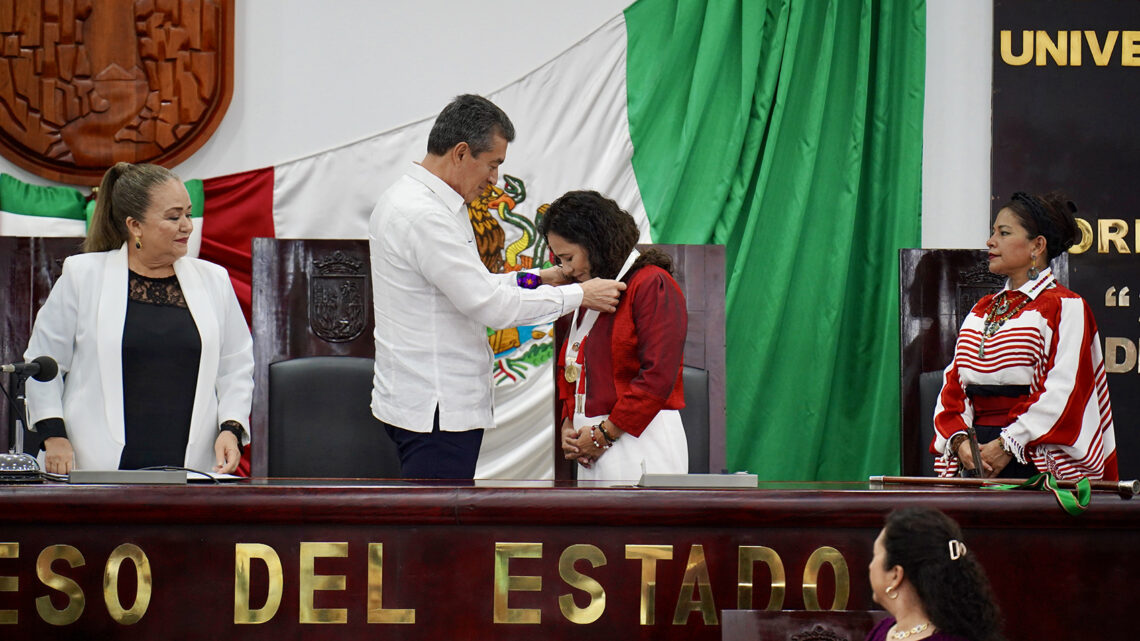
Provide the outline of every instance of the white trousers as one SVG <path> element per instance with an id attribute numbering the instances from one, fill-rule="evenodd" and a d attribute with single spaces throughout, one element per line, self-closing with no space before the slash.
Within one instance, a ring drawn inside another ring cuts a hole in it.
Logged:
<path id="1" fill-rule="evenodd" d="M 688 474 L 688 457 L 686 437 L 679 412 L 675 410 L 661 410 L 638 438 L 627 433 L 617 439 L 616 443 L 588 468 L 578 465 L 578 480 L 605 481 L 638 481 L 643 473 L 658 474 Z M 574 419 L 574 428 L 588 428 L 604 420 L 607 416 L 588 417 L 576 412 Z"/>

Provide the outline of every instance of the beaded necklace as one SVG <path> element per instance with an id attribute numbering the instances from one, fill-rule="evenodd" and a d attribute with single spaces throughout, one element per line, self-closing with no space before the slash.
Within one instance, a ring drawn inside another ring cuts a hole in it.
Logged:
<path id="1" fill-rule="evenodd" d="M 995 334 L 1005 322 L 1014 316 L 1026 306 L 1031 299 L 1027 296 L 1011 310 L 1008 292 L 1003 292 L 993 303 L 987 313 L 983 329 L 983 335 L 978 350 L 978 358 L 985 358 L 985 343 L 987 339 Z"/>
<path id="2" fill-rule="evenodd" d="M 901 630 L 892 632 L 891 635 L 892 639 L 901 640 L 906 639 L 913 635 L 923 632 L 931 625 L 927 622 L 916 625 L 908 630 Z"/>

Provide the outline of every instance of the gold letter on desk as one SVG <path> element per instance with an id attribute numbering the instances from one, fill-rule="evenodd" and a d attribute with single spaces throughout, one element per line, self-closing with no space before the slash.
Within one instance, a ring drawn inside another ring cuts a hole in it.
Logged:
<path id="1" fill-rule="evenodd" d="M 315 575 L 315 558 L 321 557 L 347 558 L 348 542 L 331 543 L 327 542 L 301 542 L 300 550 L 299 623 L 347 623 L 347 609 L 314 609 L 314 592 L 319 591 L 342 591 L 346 589 L 346 577 L 342 575 Z"/>
<path id="2" fill-rule="evenodd" d="M 588 561 L 593 568 L 604 566 L 607 562 L 603 552 L 596 546 L 588 544 L 577 544 L 566 547 L 559 560 L 559 574 L 563 581 L 571 587 L 586 592 L 590 600 L 586 607 L 578 609 L 572 594 L 559 595 L 559 606 L 566 619 L 575 624 L 587 624 L 595 621 L 605 612 L 606 596 L 603 587 L 594 579 L 577 571 L 573 566 L 578 559 Z"/>
<path id="3" fill-rule="evenodd" d="M 383 591 L 383 543 L 369 543 L 368 556 L 367 623 L 415 624 L 415 609 L 384 609 L 382 605 Z"/>
<path id="4" fill-rule="evenodd" d="M 280 558 L 272 547 L 257 543 L 237 543 L 235 549 L 234 624 L 258 624 L 267 622 L 274 617 L 280 605 L 283 592 L 283 573 Z M 258 609 L 250 609 L 251 567 L 253 558 L 259 559 L 266 564 L 268 577 L 268 587 L 265 605 Z"/>
<path id="5" fill-rule="evenodd" d="M 108 558 L 104 572 L 103 593 L 105 604 L 112 619 L 123 625 L 130 625 L 136 623 L 145 615 L 151 598 L 153 586 L 149 561 L 142 549 L 133 544 L 126 543 L 117 547 Z M 137 591 L 134 603 L 129 610 L 123 608 L 118 596 L 118 582 L 119 570 L 123 561 L 127 559 L 131 560 L 136 570 Z"/>
<path id="6" fill-rule="evenodd" d="M 654 625 L 655 615 L 656 563 L 660 560 L 672 560 L 672 545 L 626 545 L 626 559 L 642 559 L 640 601 L 640 625 Z"/>
<path id="7" fill-rule="evenodd" d="M 63 610 L 56 610 L 52 605 L 50 597 L 46 595 L 36 598 L 36 608 L 42 619 L 52 625 L 67 625 L 75 622 L 83 612 L 85 605 L 85 598 L 81 588 L 73 579 L 54 573 L 51 565 L 57 560 L 64 560 L 73 568 L 85 565 L 85 560 L 79 550 L 69 545 L 53 545 L 45 548 L 38 556 L 36 566 L 37 576 L 44 585 L 64 593 L 68 598 L 68 604 Z"/>
<path id="8" fill-rule="evenodd" d="M 493 602 L 493 623 L 528 624 L 539 624 L 541 620 L 541 609 L 508 608 L 508 596 L 510 591 L 541 591 L 542 576 L 510 576 L 509 571 L 509 559 L 514 558 L 542 558 L 542 543 L 499 543 L 495 544 Z"/>
<path id="9" fill-rule="evenodd" d="M 699 609 L 702 615 L 703 622 L 707 625 L 718 625 L 718 619 L 711 588 L 711 582 L 705 557 L 703 545 L 693 544 L 691 548 L 676 607 L 673 621 L 674 625 L 684 625 L 692 612 Z M 695 587 L 699 589 L 700 598 L 699 602 L 691 601 Z"/>
<path id="10" fill-rule="evenodd" d="M 771 576 L 770 598 L 766 610 L 771 611 L 781 610 L 785 599 L 786 587 L 785 569 L 777 552 L 771 548 L 760 546 L 740 546 L 738 557 L 738 609 L 753 609 L 754 579 L 754 564 L 761 561 L 767 565 Z"/>
<path id="11" fill-rule="evenodd" d="M 803 577 L 803 598 L 806 610 L 813 611 L 818 611 L 822 609 L 818 600 L 818 574 L 823 564 L 831 564 L 835 577 L 835 596 L 830 610 L 836 611 L 845 609 L 850 594 L 850 579 L 849 572 L 845 559 L 839 551 L 829 546 L 824 546 L 815 550 L 809 558 L 806 564 Z"/>
<path id="12" fill-rule="evenodd" d="M 0 559 L 10 558 L 15 560 L 19 555 L 19 543 L 13 542 L 8 542 L 4 543 L 0 543 Z M 19 581 L 18 576 L 0 576 L 0 591 L 7 592 L 17 592 Z M 0 624 L 18 624 L 18 610 L 0 610 Z"/>
<path id="13" fill-rule="evenodd" d="M 19 559 L 19 543 L 0 543 L 0 559 Z M 19 576 L 0 576 L 0 592 L 19 592 Z M 0 610 L 0 625 L 16 625 L 19 621 L 19 610 Z"/>

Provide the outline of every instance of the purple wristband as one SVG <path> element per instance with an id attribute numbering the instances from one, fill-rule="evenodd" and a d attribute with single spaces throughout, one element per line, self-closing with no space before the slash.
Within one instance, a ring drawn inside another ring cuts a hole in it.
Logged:
<path id="1" fill-rule="evenodd" d="M 542 285 L 541 278 L 536 274 L 529 272 L 518 272 L 516 277 L 518 286 L 527 289 L 535 289 Z"/>

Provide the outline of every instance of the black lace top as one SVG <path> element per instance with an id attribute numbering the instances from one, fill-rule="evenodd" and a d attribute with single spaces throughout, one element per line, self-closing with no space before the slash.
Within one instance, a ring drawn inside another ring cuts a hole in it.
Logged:
<path id="1" fill-rule="evenodd" d="M 188 308 L 176 275 L 162 278 L 151 278 L 129 271 L 128 300 L 156 305 Z"/>
<path id="2" fill-rule="evenodd" d="M 157 465 L 183 466 L 195 395 L 201 349 L 201 340 L 176 276 L 152 279 L 132 272 L 129 277 L 129 292 L 122 344 L 122 363 L 125 429 L 126 442 L 120 461 L 119 469 L 135 469 Z"/>

